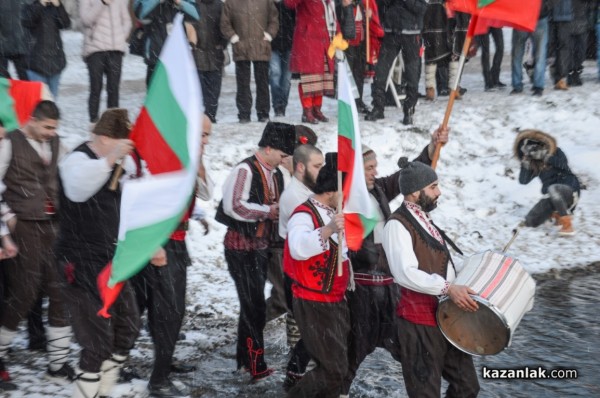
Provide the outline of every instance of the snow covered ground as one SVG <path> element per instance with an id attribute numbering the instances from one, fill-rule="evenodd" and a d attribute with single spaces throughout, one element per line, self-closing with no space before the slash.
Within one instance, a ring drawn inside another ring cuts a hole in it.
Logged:
<path id="1" fill-rule="evenodd" d="M 446 230 L 467 256 L 488 249 L 501 250 L 511 237 L 511 232 L 541 195 L 538 180 L 524 187 L 518 183 L 519 164 L 511 155 L 516 128 L 536 128 L 554 135 L 569 159 L 571 168 L 586 186 L 574 217 L 575 236 L 570 238 L 557 237 L 557 229 L 549 224 L 522 231 L 510 250 L 532 274 L 583 266 L 600 260 L 600 86 L 595 63 L 587 60 L 583 76 L 584 85 L 565 92 L 554 91 L 548 78 L 544 95 L 539 98 L 530 96 L 527 81 L 523 95 L 509 96 L 510 87 L 493 92 L 484 92 L 479 57 L 468 62 L 461 85 L 469 90 L 463 99 L 456 102 L 450 122 L 451 136 L 449 144 L 443 148 L 438 169 L 442 193 L 439 207 L 433 214 L 436 223 Z M 186 340 L 177 345 L 176 358 L 201 364 L 201 371 L 180 380 L 191 386 L 192 396 L 223 397 L 283 396 L 280 386 L 287 351 L 283 321 L 278 320 L 268 325 L 266 330 L 267 360 L 276 367 L 280 375 L 257 386 L 247 386 L 241 376 L 230 374 L 235 368 L 235 340 L 238 306 L 236 290 L 227 270 L 222 244 L 225 228 L 210 218 L 211 232 L 204 237 L 201 225 L 192 223 L 188 241 L 194 265 L 188 269 L 188 314 L 185 321 Z M 430 132 L 441 123 L 447 102 L 445 98 L 431 102 L 419 101 L 414 126 L 401 125 L 402 111 L 394 108 L 386 108 L 386 120 L 360 123 L 363 141 L 378 153 L 380 176 L 395 172 L 398 156 L 415 157 L 428 141 Z M 230 65 L 224 78 L 219 110 L 207 156 L 217 187 L 214 199 L 201 204 L 212 217 L 221 195 L 220 187 L 233 165 L 253 152 L 265 125 L 255 121 L 245 125 L 237 124 L 234 67 Z M 60 128 L 61 137 L 71 148 L 88 138 L 89 125 L 87 114 L 88 74 L 80 55 L 82 36 L 74 31 L 63 34 L 69 65 L 63 74 L 58 102 L 63 115 Z M 73 387 L 52 386 L 41 379 L 47 362 L 43 355 L 26 351 L 26 332 L 19 334 L 8 364 L 14 380 L 22 388 L 6 397 L 69 397 Z M 121 92 L 121 106 L 129 108 L 132 120 L 142 104 L 145 91 L 145 66 L 140 58 L 127 55 L 124 64 Z M 380 390 L 371 386 L 370 397 L 404 396 L 395 381 L 400 378 L 400 367 L 383 351 L 381 358 L 388 358 L 367 384 L 374 386 L 389 386 Z M 316 126 L 320 147 L 324 152 L 336 150 L 337 103 L 326 98 L 323 112 L 331 118 L 330 122 Z M 150 371 L 153 345 L 145 331 L 132 355 L 131 363 L 147 378 Z M 287 116 L 276 120 L 299 124 L 301 111 L 297 90 L 297 82 L 293 82 Z M 137 397 L 144 395 L 145 381 L 137 380 L 129 384 L 120 385 L 114 396 Z M 507 46 L 501 80 L 510 86 L 510 34 L 506 28 Z M 72 364 L 76 362 L 77 346 L 73 344 Z M 365 102 L 370 103 L 370 88 L 367 84 Z M 205 387 L 207 378 L 216 381 Z"/>

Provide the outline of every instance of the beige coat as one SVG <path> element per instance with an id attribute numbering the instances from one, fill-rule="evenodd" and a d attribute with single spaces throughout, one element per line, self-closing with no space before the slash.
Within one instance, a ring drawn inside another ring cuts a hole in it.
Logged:
<path id="1" fill-rule="evenodd" d="M 127 0 L 114 0 L 108 5 L 103 4 L 101 0 L 80 0 L 79 13 L 83 27 L 84 35 L 83 56 L 84 58 L 95 52 L 108 51 L 116 51 L 127 52 L 128 47 L 127 42 L 132 26 L 132 22 L 128 7 L 130 2 Z"/>
<path id="2" fill-rule="evenodd" d="M 224 5 L 220 23 L 221 31 L 226 39 L 232 43 L 234 61 L 269 61 L 271 57 L 271 40 L 276 36 L 279 27 L 278 12 L 273 0 L 226 0 Z"/>

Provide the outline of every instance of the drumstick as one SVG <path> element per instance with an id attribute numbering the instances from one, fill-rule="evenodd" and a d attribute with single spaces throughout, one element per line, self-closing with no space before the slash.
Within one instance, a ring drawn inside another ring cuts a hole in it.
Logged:
<path id="1" fill-rule="evenodd" d="M 513 235 L 510 240 L 505 246 L 502 251 L 504 253 L 506 253 L 509 248 L 512 244 L 516 238 L 519 232 L 520 228 L 524 226 L 524 223 L 522 222 L 512 231 Z"/>

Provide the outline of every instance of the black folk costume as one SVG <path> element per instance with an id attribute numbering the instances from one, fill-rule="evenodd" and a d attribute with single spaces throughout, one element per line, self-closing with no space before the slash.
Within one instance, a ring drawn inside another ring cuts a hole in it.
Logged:
<path id="1" fill-rule="evenodd" d="M 86 200 L 70 198 L 65 186 L 74 182 L 67 180 L 71 175 L 61 172 L 61 193 L 62 215 L 60 219 L 60 232 L 57 244 L 57 257 L 59 269 L 64 279 L 64 292 L 75 336 L 81 348 L 79 367 L 81 371 L 75 385 L 76 393 L 80 391 L 83 397 L 100 389 L 100 395 L 108 395 L 110 389 L 118 377 L 118 373 L 137 337 L 140 325 L 140 318 L 133 289 L 129 282 L 125 282 L 124 287 L 110 310 L 111 318 L 105 318 L 96 314 L 103 305 L 97 285 L 97 277 L 114 256 L 118 234 L 121 193 L 120 187 L 115 190 L 109 188 L 110 182 L 115 172 L 114 168 L 106 171 L 106 182 Z M 102 160 L 91 149 L 88 144 L 84 143 L 75 149 L 65 160 L 71 157 L 69 167 L 95 160 Z M 111 380 L 102 387 L 100 379 Z M 87 169 L 94 173 L 98 173 L 97 169 Z"/>

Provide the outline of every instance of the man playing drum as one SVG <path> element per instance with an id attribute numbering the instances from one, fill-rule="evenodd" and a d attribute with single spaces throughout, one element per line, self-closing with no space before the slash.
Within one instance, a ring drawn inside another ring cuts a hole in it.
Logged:
<path id="1" fill-rule="evenodd" d="M 390 217 L 384 228 L 382 243 L 395 281 L 401 286 L 401 297 L 396 309 L 395 333 L 408 397 L 440 397 L 442 376 L 449 382 L 446 397 L 476 397 L 479 391 L 479 384 L 471 356 L 460 351 L 447 341 L 437 326 L 435 315 L 438 302 L 437 296 L 447 294 L 458 307 L 466 311 L 477 311 L 477 303 L 468 295 L 476 293 L 465 285 L 453 285 L 456 274 L 447 245 L 457 249 L 443 231 L 437 228 L 428 213 L 436 208 L 440 193 L 437 174 L 431 167 L 419 162 L 403 163 L 399 181 L 401 192 L 404 196 L 404 202 Z"/>

